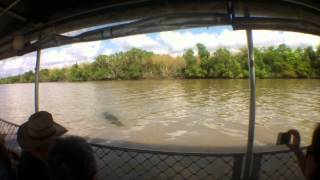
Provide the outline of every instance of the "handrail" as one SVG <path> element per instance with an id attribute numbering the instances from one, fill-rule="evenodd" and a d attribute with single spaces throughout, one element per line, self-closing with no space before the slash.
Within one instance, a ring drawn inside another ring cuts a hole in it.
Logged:
<path id="1" fill-rule="evenodd" d="M 9 124 L 14 126 L 19 127 L 19 125 L 12 122 L 7 121 L 1 118 L 0 117 L 0 121 L 2 121 Z"/>
<path id="2" fill-rule="evenodd" d="M 103 145 L 94 143 L 89 143 L 93 146 L 107 148 L 113 150 L 130 151 L 130 152 L 145 153 L 147 152 L 153 154 L 160 154 L 158 153 L 169 155 L 175 155 L 194 156 L 200 156 L 205 154 L 207 156 L 242 156 L 245 154 L 241 152 L 231 152 L 227 153 L 215 152 L 186 152 L 176 151 L 158 150 L 153 150 L 141 148 L 136 148 L 120 147 L 107 145 Z"/>
<path id="3" fill-rule="evenodd" d="M 265 154 L 263 155 L 268 154 L 274 154 L 283 153 L 294 152 L 288 148 L 284 145 L 282 146 L 285 148 L 279 149 L 273 149 L 269 148 L 268 150 L 263 150 L 255 151 L 254 154 L 256 155 Z M 308 146 L 304 145 L 305 146 L 300 147 L 301 150 L 306 150 Z M 280 145 L 275 145 L 275 147 L 277 147 Z"/>

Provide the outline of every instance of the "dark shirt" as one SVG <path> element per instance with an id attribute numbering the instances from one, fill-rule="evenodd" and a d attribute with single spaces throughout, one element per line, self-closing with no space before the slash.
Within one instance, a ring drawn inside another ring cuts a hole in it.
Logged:
<path id="1" fill-rule="evenodd" d="M 18 175 L 18 180 L 49 180 L 49 175 L 46 163 L 36 158 L 30 153 L 23 151 L 20 158 L 20 162 L 18 168 L 17 177 Z"/>
<path id="2" fill-rule="evenodd" d="M 312 178 L 312 180 L 319 180 L 320 178 L 320 169 L 318 165 L 315 170 L 315 172 Z"/>
<path id="3" fill-rule="evenodd" d="M 9 169 L 0 161 L 0 180 L 15 180 L 15 175 L 13 171 Z"/>
<path id="4" fill-rule="evenodd" d="M 310 156 L 314 156 L 313 157 L 315 161 L 315 171 L 313 173 L 312 178 L 311 176 L 310 180 L 320 180 L 320 159 L 319 155 L 320 153 L 315 153 L 315 152 L 312 147 L 313 146 L 309 146 L 307 149 L 306 156 L 307 159 L 309 155 Z"/>

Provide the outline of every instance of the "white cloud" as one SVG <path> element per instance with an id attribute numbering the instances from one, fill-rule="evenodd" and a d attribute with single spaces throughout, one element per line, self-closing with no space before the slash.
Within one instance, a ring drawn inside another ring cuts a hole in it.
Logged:
<path id="1" fill-rule="evenodd" d="M 0 77 L 4 77 L 4 76 L 20 74 L 30 70 L 33 70 L 35 66 L 35 61 L 36 61 L 35 57 L 35 53 L 30 53 L 23 56 L 14 57 L 6 60 L 0 61 Z"/>
<path id="2" fill-rule="evenodd" d="M 282 32 L 275 31 L 261 30 L 255 30 L 257 31 L 253 31 L 253 35 L 254 45 L 259 47 L 276 46 L 280 45 L 280 44 L 284 43 L 284 37 Z"/>
<path id="3" fill-rule="evenodd" d="M 136 35 L 125 37 L 118 38 L 111 40 L 111 43 L 117 46 L 117 49 L 112 51 L 115 52 L 122 51 L 126 51 L 132 48 L 139 48 L 145 50 L 154 52 L 160 54 L 169 54 L 170 52 L 166 46 L 166 45 L 161 42 L 158 38 L 152 38 L 149 36 L 145 34 L 141 34 L 143 35 Z"/>
<path id="4" fill-rule="evenodd" d="M 60 68 L 65 66 L 69 66 L 73 64 L 85 61 L 89 61 L 95 58 L 99 53 L 101 47 L 102 41 L 95 41 L 93 42 L 89 42 L 73 44 L 60 47 L 56 48 L 52 48 L 46 49 L 41 51 L 41 68 Z M 7 60 L 1 61 L 0 66 L 0 77 L 20 74 L 30 70 L 34 70 L 36 59 L 36 52 L 19 57 L 11 58 Z M 108 51 L 104 48 L 104 52 Z"/>
<path id="5" fill-rule="evenodd" d="M 92 42 L 89 42 L 74 44 L 71 45 L 70 51 L 71 51 L 75 52 L 73 54 L 77 53 L 80 56 L 78 57 L 94 58 L 97 54 L 99 50 L 102 43 L 102 41 L 96 41 Z"/>
<path id="6" fill-rule="evenodd" d="M 135 35 L 131 36 L 112 39 L 111 42 L 119 47 L 119 49 L 124 50 L 128 50 L 134 47 L 139 48 L 145 49 L 146 50 L 154 48 L 158 46 L 160 46 L 159 42 L 144 34 L 142 35 Z"/>
<path id="7" fill-rule="evenodd" d="M 92 60 L 98 53 L 99 52 L 102 41 L 95 41 L 93 42 L 79 43 L 65 46 L 57 48 L 53 48 L 47 49 L 42 51 L 41 63 L 41 67 L 44 68 L 61 67 L 71 65 L 75 63 L 88 60 Z"/>
<path id="8" fill-rule="evenodd" d="M 224 47 L 228 48 L 232 51 L 247 45 L 246 34 L 247 33 L 243 30 L 234 31 L 226 29 L 219 33 L 213 33 L 215 32 L 207 33 L 194 34 L 190 32 L 176 32 L 172 31 L 160 33 L 160 39 L 166 46 L 170 48 L 170 54 L 181 54 L 186 49 L 191 48 L 195 48 L 195 43 L 202 43 L 207 46 L 210 51 L 214 50 L 220 47 Z M 300 33 L 292 32 L 285 32 L 262 30 L 254 30 L 253 33 L 254 46 L 260 47 L 277 46 L 281 44 L 286 44 L 294 48 L 298 47 L 302 47 L 311 46 L 316 47 L 320 42 L 320 37 L 312 35 Z"/>
<path id="9" fill-rule="evenodd" d="M 102 54 L 109 55 L 114 53 L 116 52 L 112 49 L 109 49 L 108 48 L 104 49 L 101 53 Z"/>
<path id="10" fill-rule="evenodd" d="M 217 40 L 217 46 L 213 48 L 215 49 L 221 47 L 225 47 L 230 49 L 233 51 L 244 46 L 245 46 L 246 42 L 246 36 L 245 31 L 240 30 L 240 31 L 223 30 L 221 34 L 216 36 L 217 37 L 216 42 Z"/>
<path id="11" fill-rule="evenodd" d="M 305 34 L 293 32 L 284 32 L 283 35 L 284 42 L 283 43 L 287 44 L 293 47 L 300 47 L 311 46 L 316 47 L 320 42 L 320 37 L 318 36 L 311 35 L 309 34 Z"/>
<path id="12" fill-rule="evenodd" d="M 195 48 L 196 43 L 201 43 L 205 45 L 211 51 L 216 49 L 220 47 L 234 48 L 236 49 L 241 47 L 245 45 L 246 41 L 245 32 L 243 31 L 237 31 L 223 30 L 220 34 L 211 32 L 212 33 L 202 33 L 196 34 L 189 32 L 182 32 L 184 33 L 171 31 L 167 32 L 161 32 L 160 35 L 160 39 L 164 44 L 170 48 L 170 53 L 179 54 L 183 53 L 184 50 L 190 48 Z"/>
<path id="13" fill-rule="evenodd" d="M 200 42 L 204 44 L 210 49 L 215 46 L 217 45 L 216 36 L 215 34 L 209 35 L 211 34 L 206 33 L 194 34 L 190 32 L 178 32 L 170 31 L 168 32 L 162 32 L 158 35 L 160 36 L 159 41 L 163 43 L 169 50 L 169 53 L 174 54 L 180 54 L 186 49 L 190 48 L 194 48 L 196 44 Z"/>

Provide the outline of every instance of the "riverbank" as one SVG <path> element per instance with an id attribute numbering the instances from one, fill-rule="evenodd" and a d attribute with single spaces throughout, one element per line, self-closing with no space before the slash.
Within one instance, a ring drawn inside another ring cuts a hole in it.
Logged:
<path id="1" fill-rule="evenodd" d="M 84 82 L 109 82 L 116 81 L 114 82 L 121 81 L 146 81 L 153 80 L 157 81 L 168 80 L 247 80 L 248 78 L 249 77 L 237 78 L 194 78 L 174 77 L 161 77 L 163 78 L 157 77 L 159 78 L 152 78 L 132 79 L 118 79 L 100 80 L 80 81 L 40 81 L 40 83 L 65 83 Z M 320 77 L 314 77 L 306 78 L 302 77 L 288 78 L 274 78 L 276 77 L 270 78 L 262 78 L 256 77 L 256 79 L 265 80 L 320 80 Z M 0 81 L 0 85 L 3 84 L 23 84 L 34 83 L 34 81 L 30 82 L 1 82 L 1 78 Z"/>
<path id="2" fill-rule="evenodd" d="M 87 81 L 116 80 L 157 79 L 176 78 L 182 78 L 187 79 L 200 78 L 214 78 L 239 79 L 248 77 L 247 58 L 247 50 L 243 48 L 235 52 L 232 52 L 225 48 L 220 48 L 210 53 L 203 44 L 196 44 L 196 52 L 192 49 L 186 50 L 183 56 L 174 56 L 161 54 L 157 54 L 143 50 L 134 48 L 125 52 L 121 52 L 109 55 L 98 55 L 95 60 L 79 64 L 75 64 L 69 67 L 48 69 L 41 69 L 40 74 L 40 82 L 62 82 L 66 81 L 70 82 Z M 276 78 L 320 78 L 320 45 L 316 52 L 312 47 L 292 49 L 283 44 L 276 47 L 260 48 L 255 48 L 255 67 L 256 77 L 261 79 Z M 35 76 L 33 71 L 29 71 L 24 74 L 0 79 L 0 83 L 13 83 L 34 82 Z"/>

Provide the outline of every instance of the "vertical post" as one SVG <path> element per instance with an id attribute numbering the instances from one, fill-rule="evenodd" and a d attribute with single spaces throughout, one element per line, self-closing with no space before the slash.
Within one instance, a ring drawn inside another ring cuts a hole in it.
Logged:
<path id="1" fill-rule="evenodd" d="M 248 51 L 248 66 L 249 70 L 250 90 L 250 99 L 249 124 L 248 135 L 247 148 L 245 166 L 244 179 L 249 179 L 250 177 L 252 167 L 253 153 L 254 142 L 255 130 L 255 121 L 256 103 L 255 105 L 256 97 L 256 89 L 255 78 L 254 57 L 253 40 L 252 35 L 252 31 L 253 30 L 250 29 L 246 30 L 247 39 Z"/>
<path id="2" fill-rule="evenodd" d="M 35 91 L 34 98 L 35 98 L 34 101 L 35 112 L 38 112 L 39 110 L 39 76 L 40 72 L 39 71 L 40 67 L 40 63 L 41 49 L 38 49 L 37 52 L 36 60 L 35 75 L 35 82 L 34 86 L 35 84 L 34 93 Z"/>

